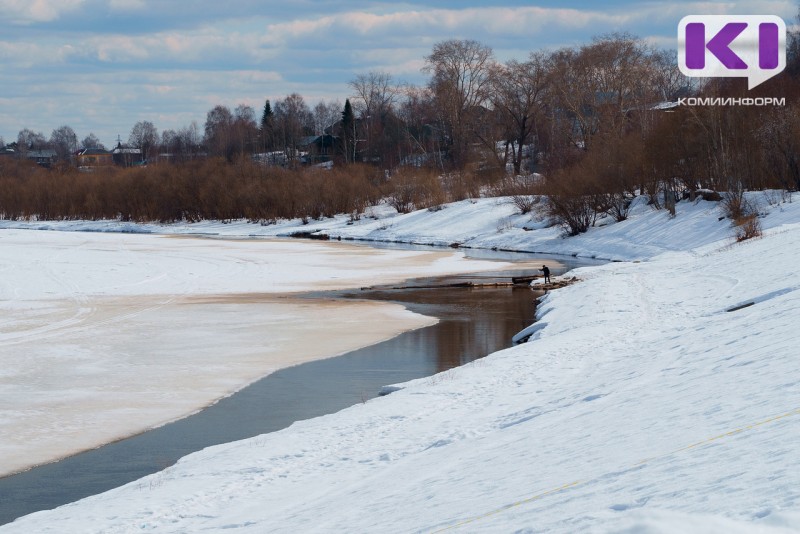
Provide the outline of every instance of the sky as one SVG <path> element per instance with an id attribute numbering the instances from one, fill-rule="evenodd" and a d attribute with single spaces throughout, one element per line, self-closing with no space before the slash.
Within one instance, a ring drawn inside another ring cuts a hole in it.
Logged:
<path id="1" fill-rule="evenodd" d="M 608 32 L 628 32 L 662 48 L 675 49 L 678 21 L 688 14 L 772 14 L 793 25 L 799 2 L 791 0 L 664 1 L 636 2 L 625 0 L 597 1 L 519 0 L 484 1 L 412 0 L 405 2 L 306 0 L 287 1 L 239 0 L 234 3 L 207 0 L 0 0 L 0 137 L 10 143 L 24 127 L 49 136 L 58 127 L 69 124 L 81 140 L 92 132 L 107 146 L 115 145 L 118 135 L 125 142 L 136 121 L 148 120 L 161 130 L 182 128 L 196 121 L 202 132 L 207 112 L 217 105 L 251 105 L 259 115 L 267 98 L 274 102 L 296 91 L 312 106 L 321 100 L 342 102 L 352 93 L 348 84 L 358 75 L 374 71 L 390 73 L 395 81 L 421 85 L 427 81 L 421 69 L 434 44 L 447 39 L 474 39 L 492 48 L 498 60 L 523 59 L 532 51 L 580 45 Z"/>

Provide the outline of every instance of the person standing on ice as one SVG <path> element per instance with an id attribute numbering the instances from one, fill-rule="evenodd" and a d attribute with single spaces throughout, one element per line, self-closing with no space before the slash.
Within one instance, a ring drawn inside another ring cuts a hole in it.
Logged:
<path id="1" fill-rule="evenodd" d="M 546 265 L 542 265 L 544 266 L 539 270 L 544 273 L 544 283 L 551 283 L 550 274 L 550 270 Z"/>

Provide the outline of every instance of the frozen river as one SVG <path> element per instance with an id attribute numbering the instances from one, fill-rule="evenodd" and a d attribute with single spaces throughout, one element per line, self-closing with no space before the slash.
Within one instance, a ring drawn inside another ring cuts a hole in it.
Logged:
<path id="1" fill-rule="evenodd" d="M 335 355 L 391 338 L 402 332 L 434 323 L 435 319 L 411 312 L 396 303 L 297 299 L 298 292 L 339 289 L 395 282 L 413 277 L 504 269 L 510 263 L 467 259 L 460 252 L 376 250 L 368 247 L 333 243 L 268 240 L 217 240 L 142 235 L 3 230 L 0 234 L 0 435 L 0 474 L 10 474 L 129 436 L 186 416 L 281 368 Z"/>
<path id="2" fill-rule="evenodd" d="M 406 332 L 391 339 L 335 357 L 306 363 L 277 371 L 196 414 L 156 429 L 19 474 L 0 479 L 0 524 L 41 509 L 48 509 L 117 487 L 163 469 L 187 454 L 206 447 L 279 430 L 294 422 L 334 412 L 376 396 L 383 386 L 426 376 L 458 366 L 508 346 L 513 335 L 530 322 L 535 310 L 534 294 L 527 287 L 470 289 L 456 288 L 356 291 L 336 292 L 338 299 L 353 298 L 400 302 L 413 311 L 440 319 L 436 324 Z M 480 280 L 485 282 L 487 275 L 480 274 Z"/>

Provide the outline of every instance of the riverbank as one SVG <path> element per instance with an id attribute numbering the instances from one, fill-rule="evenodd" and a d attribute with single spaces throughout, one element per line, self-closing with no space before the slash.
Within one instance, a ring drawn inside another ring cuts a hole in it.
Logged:
<path id="1" fill-rule="evenodd" d="M 779 203 L 763 210 L 764 237 L 739 244 L 715 204 L 679 202 L 676 218 L 654 211 L 634 212 L 628 221 L 592 230 L 578 240 L 599 257 L 647 261 L 611 263 L 574 272 L 583 282 L 547 294 L 537 312 L 540 327 L 529 342 L 451 371 L 407 383 L 390 395 L 321 418 L 300 422 L 285 430 L 201 451 L 144 480 L 52 511 L 30 515 L 0 529 L 4 532 L 122 531 L 148 529 L 166 532 L 233 529 L 240 532 L 389 531 L 708 532 L 788 532 L 800 529 L 800 422 L 796 316 L 800 298 L 796 261 L 800 243 L 800 203 Z M 556 237 L 562 250 L 576 245 Z"/>
<path id="2" fill-rule="evenodd" d="M 300 234 L 336 239 L 382 243 L 402 243 L 473 249 L 490 249 L 564 255 L 613 261 L 630 261 L 645 260 L 664 252 L 688 250 L 722 241 L 733 242 L 731 221 L 725 218 L 719 202 L 701 200 L 678 202 L 675 218 L 665 210 L 654 210 L 642 196 L 633 200 L 627 220 L 618 223 L 608 216 L 600 218 L 588 233 L 565 239 L 561 227 L 553 226 L 541 210 L 541 200 L 529 214 L 520 214 L 510 197 L 471 199 L 444 205 L 435 210 L 421 210 L 401 215 L 387 204 L 370 207 L 357 221 L 348 215 L 309 221 L 283 220 L 268 224 L 243 221 L 160 224 L 140 224 L 115 221 L 0 221 L 0 227 L 65 231 L 171 234 L 241 239 L 271 237 L 287 237 Z M 777 192 L 748 193 L 747 200 L 761 216 L 761 225 L 768 228 L 796 220 L 791 197 Z"/>

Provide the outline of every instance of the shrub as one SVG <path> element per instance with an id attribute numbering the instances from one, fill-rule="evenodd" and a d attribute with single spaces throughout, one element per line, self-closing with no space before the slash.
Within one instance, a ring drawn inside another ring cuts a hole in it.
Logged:
<path id="1" fill-rule="evenodd" d="M 542 189 L 542 193 L 547 197 L 545 208 L 546 213 L 554 223 L 562 226 L 569 237 L 585 232 L 596 223 L 598 215 L 607 209 L 605 196 L 598 186 L 591 173 L 585 172 L 579 166 L 570 170 L 555 173 L 552 177 L 547 179 Z"/>
<path id="2" fill-rule="evenodd" d="M 752 210 L 746 198 L 745 198 L 743 190 L 727 192 L 723 197 L 721 207 L 726 218 L 728 218 L 734 221 L 741 220 L 752 212 Z"/>
<path id="3" fill-rule="evenodd" d="M 512 202 L 522 215 L 527 214 L 531 212 L 537 203 L 538 201 L 537 197 L 530 195 L 513 195 L 512 198 Z"/>
<path id="4" fill-rule="evenodd" d="M 442 184 L 435 170 L 414 168 L 403 168 L 392 176 L 390 182 L 391 191 L 388 196 L 388 203 L 400 213 L 408 213 L 413 210 L 429 208 L 444 203 L 446 199 Z"/>
<path id="5" fill-rule="evenodd" d="M 758 215 L 757 207 L 753 206 L 745 196 L 743 190 L 737 190 L 725 194 L 722 201 L 721 207 L 726 217 L 733 221 L 735 237 L 738 242 L 757 237 L 762 236 L 762 231 Z"/>
<path id="6" fill-rule="evenodd" d="M 735 221 L 735 236 L 738 243 L 745 240 L 762 236 L 762 229 L 757 214 L 750 214 Z"/>

